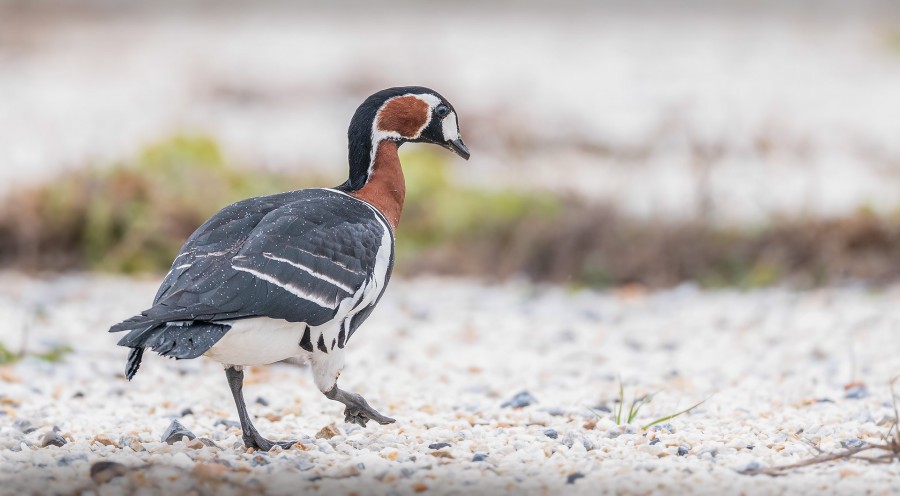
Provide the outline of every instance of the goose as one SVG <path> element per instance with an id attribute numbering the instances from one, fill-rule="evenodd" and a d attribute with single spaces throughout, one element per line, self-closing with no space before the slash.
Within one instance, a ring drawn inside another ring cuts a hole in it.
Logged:
<path id="1" fill-rule="evenodd" d="M 200 226 L 185 242 L 156 294 L 151 307 L 111 327 L 109 332 L 128 332 L 117 344 L 129 348 L 124 375 L 129 381 L 137 374 L 145 348 L 171 358 L 190 359 L 205 356 L 224 365 L 226 376 L 238 413 L 245 447 L 266 451 L 277 445 L 287 449 L 295 442 L 273 442 L 260 435 L 250 420 L 242 391 L 245 367 L 299 358 L 309 362 L 316 386 L 328 398 L 345 404 L 345 421 L 365 427 L 369 419 L 383 425 L 396 421 L 375 411 L 361 395 L 340 389 L 336 383 L 344 367 L 344 351 L 361 324 L 369 317 L 384 293 L 393 270 L 395 237 L 405 198 L 405 183 L 397 148 L 408 141 L 437 144 L 468 160 L 471 154 L 462 140 L 454 107 L 436 91 L 417 86 L 387 88 L 368 97 L 356 110 L 349 125 L 349 178 L 338 187 L 305 189 L 246 199 L 223 208 Z"/>

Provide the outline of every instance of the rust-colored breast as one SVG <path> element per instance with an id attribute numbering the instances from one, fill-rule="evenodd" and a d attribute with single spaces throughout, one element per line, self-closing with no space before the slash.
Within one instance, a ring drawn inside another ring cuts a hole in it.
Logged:
<path id="1" fill-rule="evenodd" d="M 405 197 L 405 180 L 397 152 L 398 148 L 397 142 L 386 140 L 379 143 L 371 175 L 367 183 L 362 188 L 350 194 L 369 203 L 379 210 L 387 219 L 395 231 L 399 222 Z"/>
<path id="2" fill-rule="evenodd" d="M 413 96 L 403 96 L 390 100 L 379 113 L 377 128 L 382 131 L 394 131 L 406 138 L 415 138 L 428 120 L 430 109 L 429 105 L 422 100 Z"/>

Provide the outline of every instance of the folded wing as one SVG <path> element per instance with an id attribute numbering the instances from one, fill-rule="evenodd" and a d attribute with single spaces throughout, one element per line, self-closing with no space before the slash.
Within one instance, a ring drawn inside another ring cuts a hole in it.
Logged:
<path id="1" fill-rule="evenodd" d="M 111 332 L 132 330 L 119 344 L 132 347 L 143 346 L 161 326 L 176 322 L 214 322 L 262 316 L 318 326 L 334 318 L 343 302 L 353 299 L 371 276 L 385 228 L 370 207 L 343 194 L 328 190 L 303 190 L 295 192 L 240 202 L 224 209 L 199 228 L 187 241 L 156 296 L 153 307 L 111 328 Z M 185 333 L 192 326 L 181 324 L 178 329 Z"/>

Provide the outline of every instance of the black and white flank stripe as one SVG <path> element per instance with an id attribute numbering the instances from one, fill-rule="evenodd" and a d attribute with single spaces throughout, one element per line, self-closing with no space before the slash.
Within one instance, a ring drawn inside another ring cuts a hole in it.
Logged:
<path id="1" fill-rule="evenodd" d="M 233 328 L 273 321 L 292 324 L 298 331 L 290 336 L 293 346 L 311 352 L 327 353 L 337 345 L 341 348 L 372 310 L 386 287 L 393 265 L 393 234 L 385 218 L 369 204 L 340 191 L 327 189 L 306 189 L 241 201 L 225 208 L 204 223 L 186 242 L 155 297 L 153 306 L 140 314 L 112 327 L 111 332 L 130 331 L 118 344 L 132 348 L 126 375 L 130 378 L 137 371 L 143 349 L 148 347 L 164 355 L 177 358 L 193 358 L 206 353 Z M 281 347 L 285 345 L 273 342 L 271 347 Z"/>

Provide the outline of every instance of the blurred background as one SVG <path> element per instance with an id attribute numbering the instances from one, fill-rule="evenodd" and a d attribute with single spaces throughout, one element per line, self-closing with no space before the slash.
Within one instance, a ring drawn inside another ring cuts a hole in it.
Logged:
<path id="1" fill-rule="evenodd" d="M 410 197 L 401 223 L 398 270 L 405 275 L 434 273 L 496 279 L 514 277 L 591 287 L 631 284 L 662 288 L 692 281 L 706 287 L 788 284 L 804 287 L 847 282 L 886 283 L 900 275 L 900 3 L 890 0 L 701 1 L 427 2 L 224 2 L 218 1 L 0 0 L 0 266 L 30 271 L 85 270 L 163 274 L 184 238 L 211 213 L 239 198 L 301 187 L 339 184 L 346 176 L 346 127 L 356 106 L 369 94 L 383 87 L 412 84 L 433 87 L 454 103 L 474 158 L 465 163 L 437 148 L 406 146 L 403 151 Z"/>

